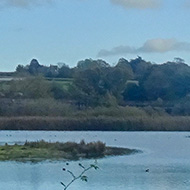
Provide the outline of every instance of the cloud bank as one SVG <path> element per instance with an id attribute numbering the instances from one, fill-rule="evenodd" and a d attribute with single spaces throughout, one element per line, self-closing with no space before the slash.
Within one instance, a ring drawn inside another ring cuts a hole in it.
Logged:
<path id="1" fill-rule="evenodd" d="M 174 39 L 165 39 L 157 38 L 159 39 L 154 39 L 148 40 L 140 47 L 136 48 L 138 47 L 124 46 L 117 46 L 110 50 L 106 50 L 104 49 L 99 51 L 98 56 L 99 57 L 103 57 L 117 55 L 129 54 L 148 53 L 164 53 L 174 51 L 189 51 L 190 53 L 190 43 L 186 42 L 180 42 Z"/>
<path id="2" fill-rule="evenodd" d="M 127 9 L 135 8 L 136 9 L 149 9 L 156 8 L 160 7 L 161 3 L 161 0 L 110 0 L 110 2 L 116 5 L 122 6 L 123 7 Z"/>
<path id="3" fill-rule="evenodd" d="M 41 5 L 53 2 L 53 0 L 0 0 L 0 5 L 1 9 L 3 7 L 13 7 L 28 8 L 26 7 Z"/>

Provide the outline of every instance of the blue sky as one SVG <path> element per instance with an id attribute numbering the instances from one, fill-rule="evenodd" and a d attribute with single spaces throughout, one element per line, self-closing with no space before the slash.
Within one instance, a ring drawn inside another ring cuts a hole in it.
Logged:
<path id="1" fill-rule="evenodd" d="M 189 24 L 190 18 L 190 0 L 0 0 L 0 71 L 14 71 L 18 64 L 27 65 L 33 57 L 38 59 L 40 63 L 45 65 L 56 64 L 59 62 L 64 62 L 72 67 L 76 65 L 78 61 L 86 58 L 99 59 L 104 59 L 112 65 L 116 63 L 119 58 L 123 57 L 127 59 L 135 58 L 137 55 L 141 56 L 146 60 L 158 63 L 163 63 L 176 57 L 180 57 L 190 64 L 190 28 Z"/>

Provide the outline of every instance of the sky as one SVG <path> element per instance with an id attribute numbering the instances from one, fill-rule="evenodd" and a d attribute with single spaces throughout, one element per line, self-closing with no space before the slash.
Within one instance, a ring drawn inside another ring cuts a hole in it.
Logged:
<path id="1" fill-rule="evenodd" d="M 102 59 L 114 66 L 120 58 L 133 59 L 139 56 L 148 61 L 158 64 L 173 60 L 177 57 L 184 59 L 186 63 L 190 65 L 190 0 L 0 0 L 0 71 L 14 71 L 18 64 L 26 65 L 34 58 L 44 65 L 56 64 L 62 62 L 72 67 L 76 66 L 77 62 L 87 58 L 98 59 Z"/>

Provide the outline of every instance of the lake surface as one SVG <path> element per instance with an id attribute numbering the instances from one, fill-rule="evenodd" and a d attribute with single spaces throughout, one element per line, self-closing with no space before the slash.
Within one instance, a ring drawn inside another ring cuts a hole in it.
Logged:
<path id="1" fill-rule="evenodd" d="M 190 138 L 186 137 L 190 135 L 190 132 L 74 132 L 30 131 L 0 131 L 0 146 L 7 142 L 10 144 L 18 143 L 22 144 L 27 140 L 29 141 L 44 140 L 53 142 L 58 141 L 64 142 L 69 141 L 74 141 L 78 142 L 83 139 L 87 142 L 100 140 L 111 146 L 126 147 L 139 149 L 143 151 L 143 153 L 126 156 L 109 157 L 97 160 L 100 168 L 98 171 L 92 170 L 87 173 L 89 180 L 86 184 L 86 182 L 79 181 L 73 184 L 69 189 L 74 190 L 78 189 L 83 190 L 156 190 L 190 190 Z M 52 162 L 44 161 L 46 162 L 35 163 L 25 162 L 27 163 L 11 162 L 0 162 L 0 190 L 62 190 L 63 188 L 60 184 L 60 182 L 67 182 L 71 179 L 67 173 L 62 171 L 62 168 L 65 167 L 65 162 L 61 161 Z M 78 165 L 79 161 L 71 161 L 68 167 L 75 173 L 79 173 L 81 171 Z M 82 160 L 81 163 L 86 166 L 94 162 L 94 160 Z M 144 171 L 149 168 L 149 173 Z"/>

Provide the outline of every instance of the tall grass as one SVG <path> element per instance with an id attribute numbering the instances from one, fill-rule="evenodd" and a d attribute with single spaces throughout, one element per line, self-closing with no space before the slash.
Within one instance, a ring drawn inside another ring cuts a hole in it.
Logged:
<path id="1" fill-rule="evenodd" d="M 0 117 L 0 130 L 65 130 L 69 131 L 76 130 L 85 130 L 108 131 L 190 131 L 190 117 L 185 117 L 177 116 L 173 117 L 169 116 L 147 117 L 128 117 L 118 118 L 101 116 L 97 117 L 82 118 L 60 117 L 30 117 Z"/>
<path id="2" fill-rule="evenodd" d="M 0 101 L 0 116 L 67 116 L 74 112 L 75 110 L 74 106 L 71 105 L 60 101 L 56 101 L 53 99 L 49 98 L 47 99 L 34 99 L 14 100 L 9 100 L 6 102 Z"/>
<path id="3" fill-rule="evenodd" d="M 60 151 L 64 151 L 65 152 L 75 154 L 73 153 L 80 154 L 85 154 L 86 159 L 88 156 L 93 157 L 93 155 L 97 157 L 98 156 L 103 156 L 106 150 L 106 144 L 100 141 L 87 143 L 83 140 L 82 139 L 80 143 L 73 142 L 69 142 L 63 143 L 58 142 L 52 143 L 46 142 L 43 140 L 35 142 L 25 142 L 24 146 L 26 147 L 35 148 L 47 148 Z"/>
<path id="4" fill-rule="evenodd" d="M 73 105 L 51 99 L 39 99 L 33 100 L 29 99 L 27 100 L 18 100 L 14 102 L 5 104 L 0 102 L 0 130 L 72 130 L 88 130 L 111 131 L 177 131 L 190 131 L 190 116 L 171 116 L 166 113 L 161 109 L 148 107 L 143 108 L 133 107 L 125 106 L 127 107 L 98 107 L 93 109 L 89 108 L 85 110 L 79 110 Z"/>
<path id="5" fill-rule="evenodd" d="M 167 115 L 163 110 L 155 109 L 154 109 L 150 107 L 142 108 L 126 106 L 126 107 L 117 106 L 111 107 L 104 107 L 88 108 L 84 110 L 77 110 L 77 107 L 73 104 L 67 103 L 50 98 L 43 98 L 41 99 L 10 99 L 4 100 L 0 99 L 0 116 L 63 116 L 86 117 L 96 117 L 100 116 L 119 117 L 133 116 L 135 117 L 158 116 Z"/>

